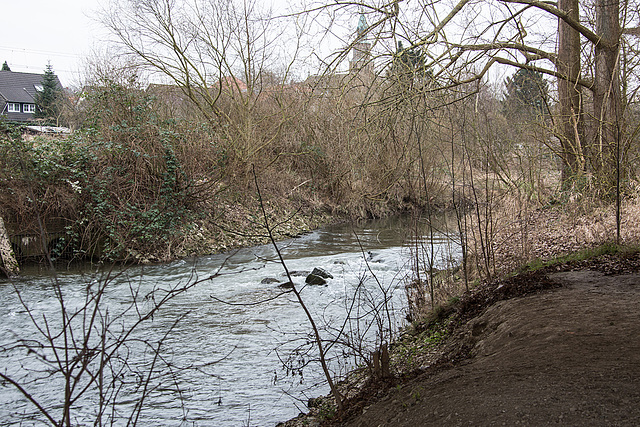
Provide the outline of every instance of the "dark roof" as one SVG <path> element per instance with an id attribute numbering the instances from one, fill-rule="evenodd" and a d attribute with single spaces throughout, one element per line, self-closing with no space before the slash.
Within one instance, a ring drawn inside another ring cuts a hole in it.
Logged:
<path id="1" fill-rule="evenodd" d="M 0 95 L 6 102 L 27 103 L 35 103 L 34 99 L 36 92 L 36 86 L 41 86 L 44 74 L 25 73 L 6 71 L 0 71 Z M 59 81 L 57 86 L 62 87 Z"/>

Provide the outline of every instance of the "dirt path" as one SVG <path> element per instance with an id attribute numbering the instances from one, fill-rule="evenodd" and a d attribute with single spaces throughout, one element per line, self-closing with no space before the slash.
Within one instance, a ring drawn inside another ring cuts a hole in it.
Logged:
<path id="1" fill-rule="evenodd" d="M 490 306 L 459 330 L 457 339 L 471 349 L 471 356 L 459 363 L 424 374 L 392 388 L 376 401 L 365 407 L 362 414 L 343 425 L 353 426 L 392 426 L 565 425 L 581 426 L 590 425 L 640 425 L 640 273 L 611 275 L 589 269 L 549 274 L 548 278 L 562 286 L 531 295 L 500 301 Z"/>

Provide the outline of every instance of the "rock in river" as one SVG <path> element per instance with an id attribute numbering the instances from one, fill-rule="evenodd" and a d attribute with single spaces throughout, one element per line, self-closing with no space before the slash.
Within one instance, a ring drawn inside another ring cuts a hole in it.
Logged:
<path id="1" fill-rule="evenodd" d="M 321 268 L 314 268 L 312 272 L 310 273 L 313 275 L 319 276 L 325 279 L 333 279 L 333 276 L 327 271 Z"/>
<path id="2" fill-rule="evenodd" d="M 305 278 L 305 283 L 309 284 L 310 285 L 322 285 L 326 284 L 326 280 L 320 276 L 312 274 L 310 274 Z"/>
<path id="3" fill-rule="evenodd" d="M 288 272 L 291 277 L 301 277 L 305 276 L 309 274 L 309 271 L 301 271 L 293 270 Z M 281 276 L 287 276 L 287 273 L 285 272 L 281 274 L 283 275 Z"/>
<path id="4" fill-rule="evenodd" d="M 322 285 L 326 284 L 326 279 L 333 279 L 333 277 L 330 273 L 323 269 L 319 268 L 314 268 L 311 274 L 306 277 L 305 283 L 312 285 Z"/>
<path id="5" fill-rule="evenodd" d="M 294 287 L 293 283 L 289 281 L 289 282 L 279 284 L 278 286 L 279 288 L 288 289 L 292 289 Z"/>

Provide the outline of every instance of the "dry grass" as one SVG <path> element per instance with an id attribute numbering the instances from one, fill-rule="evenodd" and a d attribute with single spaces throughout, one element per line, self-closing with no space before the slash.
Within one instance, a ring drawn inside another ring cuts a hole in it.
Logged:
<path id="1" fill-rule="evenodd" d="M 562 204 L 558 203 L 541 206 L 533 203 L 526 203 L 514 197 L 503 197 L 492 207 L 490 218 L 491 226 L 485 228 L 487 216 L 480 217 L 482 230 L 490 230 L 482 237 L 491 239 L 488 252 L 491 277 L 497 277 L 516 271 L 531 262 L 546 262 L 569 254 L 594 248 L 607 244 L 616 244 L 616 208 L 614 203 L 607 204 L 592 200 L 574 199 Z M 406 286 L 413 318 L 418 319 L 430 314 L 434 306 L 446 305 L 449 300 L 464 293 L 470 287 L 488 277 L 481 247 L 478 219 L 474 212 L 467 215 L 469 229 L 467 283 L 461 267 L 437 272 L 434 281 L 435 292 L 433 305 L 429 299 L 428 283 L 415 281 Z M 620 244 L 624 246 L 635 246 L 640 244 L 640 191 L 625 198 L 621 204 L 621 223 Z M 426 298 L 419 299 L 415 296 L 424 294 Z"/>
<path id="2" fill-rule="evenodd" d="M 616 211 L 615 204 L 597 204 L 589 202 L 585 203 L 575 201 L 562 205 L 550 206 L 528 210 L 519 214 L 508 209 L 498 213 L 502 219 L 502 227 L 497 228 L 495 238 L 495 264 L 497 273 L 512 271 L 527 262 L 537 259 L 546 260 L 573 252 L 598 246 L 607 243 L 616 243 Z M 621 222 L 620 245 L 634 245 L 640 241 L 640 197 L 635 196 L 624 199 L 621 204 Z"/>

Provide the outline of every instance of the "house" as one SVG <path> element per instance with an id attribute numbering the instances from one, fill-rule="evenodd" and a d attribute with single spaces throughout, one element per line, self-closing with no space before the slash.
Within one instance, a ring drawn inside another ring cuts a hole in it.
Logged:
<path id="1" fill-rule="evenodd" d="M 234 76 L 226 76 L 219 80 L 214 86 L 216 90 L 221 84 L 222 88 L 222 92 L 228 95 L 233 95 L 239 93 L 246 93 L 248 90 L 248 86 L 243 81 L 238 78 Z"/>
<path id="2" fill-rule="evenodd" d="M 318 95 L 322 98 L 327 97 L 334 99 L 344 99 L 347 95 L 351 102 L 363 99 L 369 92 L 377 76 L 374 69 L 374 59 L 371 52 L 372 46 L 368 39 L 369 28 L 365 16 L 361 13 L 355 33 L 355 39 L 348 48 L 353 57 L 349 60 L 349 70 L 345 72 L 332 72 L 328 70 L 322 74 L 309 76 L 304 82 L 314 94 Z"/>
<path id="3" fill-rule="evenodd" d="M 42 90 L 43 74 L 26 73 L 7 71 L 0 71 L 0 114 L 6 117 L 9 121 L 26 122 L 30 122 L 34 120 L 36 109 L 35 97 L 37 92 Z M 56 77 L 58 86 L 62 87 L 57 77 Z"/>

